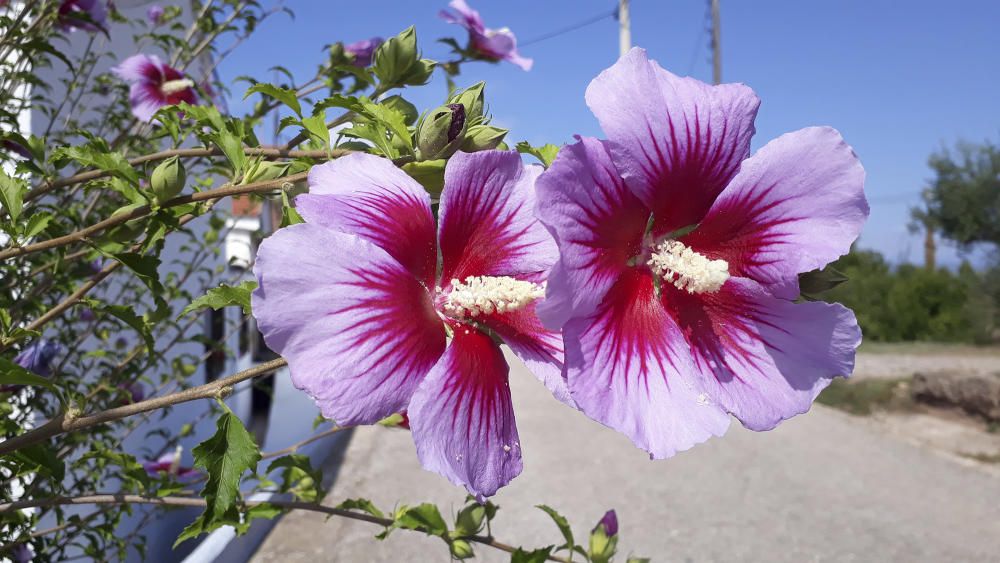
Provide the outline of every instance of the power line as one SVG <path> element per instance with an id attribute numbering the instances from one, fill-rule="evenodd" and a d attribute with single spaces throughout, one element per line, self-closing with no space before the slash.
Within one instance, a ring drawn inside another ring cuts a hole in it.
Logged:
<path id="1" fill-rule="evenodd" d="M 553 38 L 582 28 L 590 25 L 607 18 L 617 16 L 618 11 L 617 7 L 610 11 L 601 13 L 590 18 L 577 23 L 539 36 L 519 44 L 519 47 L 523 47 Z"/>

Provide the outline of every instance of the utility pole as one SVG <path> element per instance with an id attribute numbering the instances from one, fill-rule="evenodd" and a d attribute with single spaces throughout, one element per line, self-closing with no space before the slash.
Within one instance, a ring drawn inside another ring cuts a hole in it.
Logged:
<path id="1" fill-rule="evenodd" d="M 619 0 L 619 4 L 617 13 L 619 24 L 619 38 L 620 56 L 624 56 L 631 48 L 631 38 L 629 8 L 629 0 Z"/>
<path id="2" fill-rule="evenodd" d="M 710 0 L 711 4 L 712 24 L 712 37 L 711 41 L 713 62 L 713 84 L 720 84 L 722 80 L 721 55 L 720 36 L 721 36 L 720 25 L 720 13 L 719 0 Z"/>
<path id="3" fill-rule="evenodd" d="M 934 225 L 930 219 L 925 219 L 924 222 L 925 231 L 924 254 L 924 261 L 925 269 L 933 272 L 936 268 L 936 244 L 934 234 Z"/>

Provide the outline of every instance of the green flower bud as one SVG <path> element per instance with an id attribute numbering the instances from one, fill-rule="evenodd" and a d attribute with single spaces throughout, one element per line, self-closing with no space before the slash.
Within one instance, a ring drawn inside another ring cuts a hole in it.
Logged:
<path id="1" fill-rule="evenodd" d="M 467 120 L 471 122 L 483 116 L 484 108 L 484 92 L 485 82 L 480 82 L 456 94 L 449 100 L 449 103 L 461 103 L 465 108 L 466 116 Z"/>
<path id="2" fill-rule="evenodd" d="M 465 540 L 457 539 L 459 540 L 453 540 L 450 545 L 451 554 L 456 559 L 466 559 L 474 557 L 474 552 L 470 543 Z"/>
<path id="3" fill-rule="evenodd" d="M 417 144 L 421 160 L 429 160 L 446 158 L 458 150 L 465 138 L 466 120 L 464 105 L 459 104 L 449 104 L 435 109 L 426 115 L 417 128 Z"/>
<path id="4" fill-rule="evenodd" d="M 435 197 L 439 195 L 443 189 L 444 181 L 444 171 L 447 160 L 442 159 L 437 160 L 432 160 L 407 163 L 402 167 L 403 171 L 422 185 L 428 193 Z"/>
<path id="5" fill-rule="evenodd" d="M 495 149 L 502 143 L 509 130 L 491 126 L 483 125 L 477 125 L 468 129 L 463 143 L 460 149 L 466 152 L 472 152 Z"/>
<path id="6" fill-rule="evenodd" d="M 460 511 L 456 518 L 455 531 L 463 536 L 467 536 L 477 534 L 482 528 L 486 514 L 485 507 L 477 503 L 468 505 Z"/>
<path id="7" fill-rule="evenodd" d="M 182 190 L 186 181 L 186 173 L 184 168 L 178 157 L 174 156 L 163 161 L 155 168 L 150 178 L 150 186 L 153 194 L 157 202 L 162 203 L 178 195 Z"/>
<path id="8" fill-rule="evenodd" d="M 426 84 L 433 72 L 434 62 L 426 59 L 421 59 L 417 50 L 415 28 L 411 26 L 395 37 L 389 39 L 378 48 L 375 54 L 372 69 L 380 81 L 385 86 L 418 85 Z"/>

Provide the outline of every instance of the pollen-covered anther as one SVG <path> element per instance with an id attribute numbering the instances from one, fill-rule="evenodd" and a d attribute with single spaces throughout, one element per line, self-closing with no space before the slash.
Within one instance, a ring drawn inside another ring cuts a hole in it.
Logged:
<path id="1" fill-rule="evenodd" d="M 505 276 L 471 276 L 462 281 L 455 279 L 451 280 L 451 289 L 443 306 L 444 312 L 450 316 L 457 318 L 462 318 L 516 311 L 526 306 L 535 300 L 544 296 L 545 290 L 544 284 L 538 284 Z"/>
<path id="2" fill-rule="evenodd" d="M 193 87 L 195 83 L 189 79 L 177 79 L 164 82 L 160 87 L 161 92 L 165 95 L 171 95 Z"/>
<path id="3" fill-rule="evenodd" d="M 679 241 L 673 240 L 665 240 L 656 246 L 648 264 L 662 279 L 671 283 L 679 289 L 685 290 L 691 293 L 713 293 L 718 291 L 730 277 L 727 261 L 719 259 L 713 260 L 689 248 Z"/>

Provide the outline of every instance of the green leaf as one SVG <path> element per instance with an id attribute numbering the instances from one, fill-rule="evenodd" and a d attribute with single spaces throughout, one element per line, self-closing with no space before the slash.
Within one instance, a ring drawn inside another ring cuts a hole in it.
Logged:
<path id="1" fill-rule="evenodd" d="M 363 102 L 364 110 L 365 115 L 385 126 L 408 150 L 411 154 L 413 148 L 411 135 L 406 123 L 406 117 L 401 111 L 387 105 L 375 104 L 368 102 Z"/>
<path id="2" fill-rule="evenodd" d="M 301 120 L 301 124 L 306 131 L 310 136 L 324 147 L 328 148 L 330 144 L 330 134 L 326 124 L 326 115 L 324 109 L 312 116 Z"/>
<path id="3" fill-rule="evenodd" d="M 52 158 L 56 162 L 61 164 L 67 160 L 73 160 L 86 167 L 96 168 L 112 176 L 120 178 L 133 184 L 138 184 L 139 176 L 137 172 L 123 155 L 117 152 L 111 152 L 103 140 L 94 140 L 91 144 L 73 147 L 63 147 L 54 151 Z"/>
<path id="4" fill-rule="evenodd" d="M 651 559 L 650 558 L 633 556 L 629 556 L 626 561 L 626 563 L 650 563 Z"/>
<path id="5" fill-rule="evenodd" d="M 301 117 L 302 113 L 301 105 L 297 97 L 297 93 L 294 89 L 290 89 L 278 87 L 271 84 L 262 83 L 251 86 L 246 92 L 243 99 L 245 99 L 254 93 L 259 93 L 276 99 L 294 111 L 297 115 Z"/>
<path id="6" fill-rule="evenodd" d="M 282 228 L 295 224 L 299 224 L 304 222 L 304 220 L 294 207 L 291 204 L 288 192 L 283 190 L 281 194 L 282 198 L 282 216 L 280 226 Z"/>
<path id="7" fill-rule="evenodd" d="M 196 299 L 183 309 L 178 317 L 182 317 L 192 312 L 207 308 L 215 310 L 229 306 L 240 306 L 245 314 L 250 314 L 251 306 L 251 293 L 258 286 L 256 281 L 250 280 L 244 282 L 237 286 L 222 285 L 208 290 L 206 294 Z"/>
<path id="8" fill-rule="evenodd" d="M 447 524 L 441 515 L 439 509 L 433 504 L 425 503 L 415 507 L 409 508 L 396 518 L 396 525 L 401 528 L 421 531 L 433 536 L 445 537 L 448 532 Z"/>
<path id="9" fill-rule="evenodd" d="M 39 386 L 44 387 L 53 392 L 57 392 L 57 389 L 53 383 L 47 379 L 36 374 L 5 358 L 0 357 L 0 385 L 16 385 Z"/>
<path id="10" fill-rule="evenodd" d="M 385 517 L 384 513 L 375 506 L 371 500 L 360 498 L 355 499 L 348 499 L 337 505 L 337 508 L 348 510 L 360 510 L 372 516 L 383 518 Z"/>
<path id="11" fill-rule="evenodd" d="M 243 474 L 254 469 L 261 458 L 260 451 L 253 437 L 246 429 L 240 420 L 225 404 L 220 402 L 224 410 L 217 422 L 216 433 L 193 449 L 195 465 L 204 469 L 208 475 L 208 479 L 200 493 L 207 503 L 206 509 L 192 524 L 185 528 L 175 542 L 175 546 L 187 539 L 213 530 L 223 525 L 239 525 L 241 521 L 236 503 L 239 498 L 239 483 Z"/>
<path id="12" fill-rule="evenodd" d="M 553 547 L 551 546 L 530 551 L 525 551 L 521 548 L 519 548 L 511 554 L 511 563 L 542 563 L 546 561 L 551 554 Z"/>
<path id="13" fill-rule="evenodd" d="M 555 510 L 545 505 L 536 505 L 536 507 L 547 513 L 558 527 L 565 540 L 565 544 L 559 546 L 558 550 L 567 549 L 572 550 L 575 545 L 575 543 L 571 527 L 567 519 L 560 514 Z"/>
<path id="14" fill-rule="evenodd" d="M 23 234 L 24 238 L 29 238 L 33 237 L 41 232 L 46 228 L 53 217 L 50 213 L 44 212 L 36 212 L 29 217 L 28 222 Z"/>
<path id="15" fill-rule="evenodd" d="M 519 153 L 531 155 L 535 157 L 547 168 L 552 164 L 560 149 L 560 147 L 549 143 L 539 147 L 533 147 L 526 141 L 521 141 L 515 146 Z"/>
<path id="16" fill-rule="evenodd" d="M 23 209 L 23 196 L 27 189 L 27 185 L 23 180 L 11 177 L 0 171 L 0 202 L 7 211 L 12 221 L 17 221 Z"/>
<path id="17" fill-rule="evenodd" d="M 18 474 L 23 474 L 31 472 L 41 472 L 48 475 L 56 482 L 61 482 L 65 476 L 65 464 L 56 454 L 56 450 L 45 443 L 40 443 L 17 449 L 12 455 L 21 463 L 22 467 Z"/>

